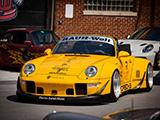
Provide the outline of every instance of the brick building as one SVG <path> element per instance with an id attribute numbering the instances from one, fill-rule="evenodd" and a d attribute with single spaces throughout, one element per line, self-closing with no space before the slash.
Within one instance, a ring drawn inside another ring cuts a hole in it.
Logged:
<path id="1" fill-rule="evenodd" d="M 96 34 L 114 36 L 118 38 L 119 39 L 124 38 L 127 36 L 125 35 L 130 35 L 136 30 L 139 28 L 149 26 L 159 26 L 160 28 L 160 0 L 60 0 L 56 0 L 55 5 L 55 32 L 62 37 L 63 36 L 70 34 Z M 73 18 L 66 18 L 65 15 L 65 10 L 66 4 L 72 4 L 74 9 L 73 10 Z M 122 1 L 126 2 L 127 6 L 125 11 L 117 5 L 122 4 Z M 108 11 L 106 10 L 107 4 L 112 4 L 112 7 Z M 62 20 L 62 24 L 57 23 L 60 20 Z M 104 4 L 103 1 L 108 1 L 108 3 L 104 2 Z M 130 10 L 127 7 L 131 7 Z M 97 8 L 100 6 L 102 8 Z M 128 4 L 127 1 L 128 1 L 130 2 Z M 97 2 L 102 1 L 99 3 Z M 115 6 L 113 6 L 114 3 Z"/>
<path id="2" fill-rule="evenodd" d="M 62 37 L 69 34 L 96 34 L 112 36 L 116 37 L 119 39 L 125 38 L 126 35 L 130 35 L 136 30 L 142 27 L 151 26 L 155 26 L 160 27 L 160 0 L 37 0 L 24 0 L 24 2 L 21 6 L 17 6 L 18 10 L 18 14 L 16 18 L 9 21 L 0 22 L 0 31 L 7 30 L 5 29 L 16 27 L 44 28 L 51 29 L 55 31 L 55 33 Z"/>

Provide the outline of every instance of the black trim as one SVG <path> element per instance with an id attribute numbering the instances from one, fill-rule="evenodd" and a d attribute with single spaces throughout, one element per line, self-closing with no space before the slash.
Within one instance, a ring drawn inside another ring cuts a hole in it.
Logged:
<path id="1" fill-rule="evenodd" d="M 134 56 L 137 58 L 142 58 L 147 59 L 147 57 L 141 56 Z"/>
<path id="2" fill-rule="evenodd" d="M 139 84 L 135 87 L 132 89 L 139 89 L 141 86 L 144 80 L 145 76 L 145 71 L 142 79 Z"/>
<path id="3" fill-rule="evenodd" d="M 17 89 L 21 91 L 22 91 L 20 84 L 20 77 L 18 75 L 17 85 Z"/>
<path id="4" fill-rule="evenodd" d="M 58 102 L 62 102 L 67 103 L 65 102 L 74 103 L 99 103 L 105 101 L 109 101 L 108 96 L 108 94 L 104 95 L 91 96 L 79 97 L 63 97 L 47 96 L 40 96 L 28 94 L 26 94 L 22 91 L 18 90 L 16 92 L 17 97 L 22 99 L 22 100 L 34 102 L 52 102 L 50 103 L 54 102 L 52 103 Z"/>

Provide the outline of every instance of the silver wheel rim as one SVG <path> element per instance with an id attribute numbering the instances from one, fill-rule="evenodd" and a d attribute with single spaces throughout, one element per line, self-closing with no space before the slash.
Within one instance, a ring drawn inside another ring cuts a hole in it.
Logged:
<path id="1" fill-rule="evenodd" d="M 150 88 L 152 88 L 153 84 L 153 71 L 151 66 L 149 64 L 148 68 L 147 72 L 148 70 L 148 83 Z"/>
<path id="2" fill-rule="evenodd" d="M 119 73 L 117 71 L 114 73 L 113 80 L 113 88 L 116 99 L 117 98 L 120 96 L 120 91 L 121 87 L 120 86 L 120 82 Z"/>

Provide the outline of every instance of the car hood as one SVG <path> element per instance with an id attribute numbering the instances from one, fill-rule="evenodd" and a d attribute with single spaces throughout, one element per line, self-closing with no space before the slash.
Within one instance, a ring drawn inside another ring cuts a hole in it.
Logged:
<path id="1" fill-rule="evenodd" d="M 160 116 L 160 108 L 147 108 L 143 107 L 145 108 L 134 108 L 126 109 L 114 112 L 107 115 L 103 117 L 104 119 L 111 120 L 123 120 L 121 119 L 126 120 L 158 120 Z"/>
<path id="2" fill-rule="evenodd" d="M 37 70 L 37 74 L 48 74 L 69 75 L 78 75 L 83 71 L 90 66 L 92 66 L 98 63 L 102 65 L 104 60 L 111 58 L 112 57 L 100 55 L 70 55 L 66 55 L 62 54 L 64 55 L 53 55 L 49 56 L 44 60 L 40 66 L 38 72 Z"/>
<path id="3" fill-rule="evenodd" d="M 118 40 L 119 44 L 130 44 L 132 46 L 144 46 L 150 44 L 155 44 L 160 43 L 158 41 L 148 40 L 141 40 L 132 39 L 128 40 Z"/>
<path id="4" fill-rule="evenodd" d="M 132 39 L 128 40 L 118 40 L 118 41 L 120 45 L 126 44 L 130 44 L 131 52 L 139 51 L 139 52 L 145 47 L 148 45 L 152 44 L 153 45 L 159 45 L 159 42 L 158 41 L 148 40 L 137 40 Z"/>

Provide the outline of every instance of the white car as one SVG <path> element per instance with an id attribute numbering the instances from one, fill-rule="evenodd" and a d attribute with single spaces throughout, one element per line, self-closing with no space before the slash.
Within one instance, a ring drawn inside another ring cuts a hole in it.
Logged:
<path id="1" fill-rule="evenodd" d="M 133 33 L 133 35 L 129 36 L 128 35 L 126 40 L 118 40 L 119 45 L 130 45 L 130 52 L 133 56 L 138 57 L 142 57 L 146 58 L 151 61 L 154 66 L 155 69 L 158 69 L 158 55 L 160 44 L 159 46 L 160 42 L 160 28 L 156 27 L 152 28 L 148 27 L 149 28 L 142 28 Z M 123 47 L 122 48 L 123 50 Z"/>

